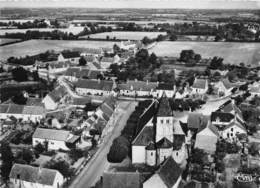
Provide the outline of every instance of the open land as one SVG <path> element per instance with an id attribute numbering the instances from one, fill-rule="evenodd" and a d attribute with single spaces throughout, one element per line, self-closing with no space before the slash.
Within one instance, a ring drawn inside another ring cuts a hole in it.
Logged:
<path id="1" fill-rule="evenodd" d="M 16 42 L 20 41 L 20 39 L 12 39 L 4 38 L 0 38 L 0 45 L 2 45 Z"/>
<path id="2" fill-rule="evenodd" d="M 150 49 L 150 52 L 154 52 L 157 56 L 179 57 L 181 51 L 183 50 L 192 49 L 197 53 L 201 54 L 203 58 L 208 58 L 212 57 L 217 56 L 224 58 L 224 63 L 238 64 L 242 62 L 246 64 L 250 64 L 252 66 L 256 66 L 260 65 L 260 43 L 250 43 L 242 42 L 244 43 L 234 42 L 175 42 L 166 41 L 162 42 L 159 42 L 154 48 Z"/>
<path id="3" fill-rule="evenodd" d="M 6 46 L 0 47 L 0 60 L 5 60 L 12 56 L 15 57 L 23 57 L 27 55 L 32 56 L 30 55 L 35 55 L 46 51 L 48 50 L 61 51 L 66 49 L 70 49 L 72 50 L 76 48 L 100 48 L 105 47 L 103 48 L 114 47 L 112 46 L 116 43 L 115 42 L 107 41 L 82 41 L 62 40 L 30 40 L 28 41 L 22 42 Z"/>
<path id="4" fill-rule="evenodd" d="M 87 38 L 88 36 L 93 39 L 106 39 L 106 38 L 108 35 L 110 39 L 113 39 L 115 37 L 116 39 L 125 40 L 142 40 L 145 36 L 152 39 L 157 37 L 157 36 L 161 34 L 162 35 L 166 35 L 166 32 L 128 32 L 122 31 L 124 32 L 108 32 L 93 34 L 81 37 L 83 38 Z"/>

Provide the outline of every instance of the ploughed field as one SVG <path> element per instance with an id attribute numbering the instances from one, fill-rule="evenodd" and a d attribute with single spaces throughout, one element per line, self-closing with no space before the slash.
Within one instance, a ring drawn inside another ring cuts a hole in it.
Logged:
<path id="1" fill-rule="evenodd" d="M 191 42 L 181 41 L 183 42 L 177 41 L 172 42 L 170 41 L 165 41 L 157 43 L 153 48 L 149 49 L 150 52 L 154 52 L 158 56 L 179 57 L 181 51 L 184 50 L 191 49 L 200 54 L 205 58 L 209 58 L 211 57 L 218 56 L 224 58 L 224 63 L 237 64 L 243 62 L 252 66 L 260 66 L 260 43 L 255 43 L 223 42 Z"/>
<path id="2" fill-rule="evenodd" d="M 88 36 L 92 39 L 106 39 L 108 35 L 110 39 L 115 39 L 113 38 L 120 40 L 142 40 L 145 36 L 152 39 L 154 38 L 158 38 L 156 37 L 161 34 L 162 35 L 166 35 L 166 32 L 137 32 L 119 31 L 115 31 L 111 32 L 108 32 L 92 34 L 80 37 L 83 38 L 88 38 Z"/>
<path id="3" fill-rule="evenodd" d="M 23 57 L 27 55 L 34 55 L 45 52 L 48 50 L 61 51 L 66 49 L 71 50 L 79 48 L 85 49 L 83 48 L 112 48 L 113 46 L 116 42 L 106 41 L 89 41 L 83 40 L 79 41 L 79 40 L 75 41 L 69 40 L 30 40 L 28 41 L 22 42 L 0 47 L 0 60 L 5 60 L 12 56 L 15 57 Z"/>

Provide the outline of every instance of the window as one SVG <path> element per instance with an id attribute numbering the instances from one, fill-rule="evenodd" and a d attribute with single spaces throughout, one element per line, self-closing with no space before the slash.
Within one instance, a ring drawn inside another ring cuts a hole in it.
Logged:
<path id="1" fill-rule="evenodd" d="M 232 133 L 233 132 L 233 128 L 231 128 Z"/>
<path id="2" fill-rule="evenodd" d="M 231 133 L 230 136 L 233 137 L 233 133 Z"/>
<path id="3" fill-rule="evenodd" d="M 178 156 L 178 152 L 176 152 L 176 156 Z"/>
<path id="4" fill-rule="evenodd" d="M 163 120 L 161 120 L 162 125 L 163 124 Z"/>
<path id="5" fill-rule="evenodd" d="M 153 152 L 151 152 L 151 156 L 153 156 Z"/>
<path id="6" fill-rule="evenodd" d="M 169 123 L 169 120 L 167 118 L 166 123 Z"/>

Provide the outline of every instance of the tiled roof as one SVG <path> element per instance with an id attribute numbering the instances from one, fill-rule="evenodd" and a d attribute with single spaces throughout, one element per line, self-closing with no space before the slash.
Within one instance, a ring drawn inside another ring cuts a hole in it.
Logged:
<path id="1" fill-rule="evenodd" d="M 235 118 L 233 114 L 229 113 L 221 112 L 212 112 L 211 117 L 211 121 L 216 121 L 218 118 L 220 122 L 229 122 Z"/>
<path id="2" fill-rule="evenodd" d="M 81 105 L 79 106 L 84 105 L 91 102 L 91 98 L 87 97 L 83 98 L 73 98 L 72 104 L 75 105 Z"/>
<path id="3" fill-rule="evenodd" d="M 99 90 L 112 91 L 113 87 L 113 81 L 99 80 L 80 79 L 79 79 L 76 84 L 75 84 L 77 88 L 83 88 L 94 89 Z"/>
<path id="4" fill-rule="evenodd" d="M 175 184 L 180 176 L 181 176 L 182 172 L 181 168 L 179 166 L 171 156 L 167 158 L 167 159 L 160 168 L 157 173 L 160 177 L 167 187 L 168 188 L 172 188 Z"/>
<path id="5" fill-rule="evenodd" d="M 24 106 L 24 108 L 22 114 L 26 114 L 37 115 L 41 115 L 45 113 L 45 111 L 44 107 L 40 106 Z"/>
<path id="6" fill-rule="evenodd" d="M 145 126 L 137 136 L 133 142 L 132 145 L 142 146 L 146 146 L 150 144 L 154 139 L 154 130 L 152 126 Z"/>
<path id="7" fill-rule="evenodd" d="M 73 76 L 77 78 L 84 78 L 93 79 L 97 79 L 97 75 L 103 75 L 103 71 L 97 70 L 92 70 L 84 68 L 76 67 L 71 67 L 70 69 L 69 67 L 65 74 L 67 76 Z"/>
<path id="8" fill-rule="evenodd" d="M 205 79 L 195 79 L 195 80 L 192 86 L 193 88 L 204 89 L 206 88 L 206 85 L 207 83 Z"/>
<path id="9" fill-rule="evenodd" d="M 159 83 L 158 87 L 156 88 L 159 90 L 173 90 L 174 89 L 174 85 L 173 84 Z"/>
<path id="10" fill-rule="evenodd" d="M 94 62 L 91 63 L 98 69 L 101 69 L 101 67 L 100 63 Z"/>
<path id="11" fill-rule="evenodd" d="M 127 83 L 117 85 L 119 86 L 117 87 L 121 90 L 126 90 L 143 91 L 148 91 L 155 90 L 157 86 L 157 83 L 156 82 L 152 82 L 136 81 L 127 81 Z"/>
<path id="12" fill-rule="evenodd" d="M 102 49 L 96 48 L 85 48 L 84 51 L 84 53 L 91 54 L 95 54 L 99 55 L 102 54 Z"/>
<path id="13" fill-rule="evenodd" d="M 156 147 L 160 149 L 161 148 L 172 148 L 173 146 L 172 142 L 170 141 L 165 137 L 163 138 L 156 143 Z"/>
<path id="14" fill-rule="evenodd" d="M 173 116 L 173 113 L 171 108 L 170 105 L 169 101 L 165 93 L 164 92 L 159 102 L 159 108 L 157 113 L 157 117 L 164 117 Z"/>
<path id="15" fill-rule="evenodd" d="M 101 62 L 105 62 L 114 63 L 114 58 L 112 57 L 103 57 L 101 60 Z"/>
<path id="16" fill-rule="evenodd" d="M 34 133 L 33 136 L 33 138 L 38 138 L 50 140 L 65 141 L 67 140 L 70 133 L 71 132 L 63 130 L 47 129 L 41 128 L 37 128 Z"/>
<path id="17" fill-rule="evenodd" d="M 23 112 L 24 106 L 23 105 L 19 105 L 11 104 L 9 107 L 7 112 L 5 113 L 14 114 L 22 114 Z"/>
<path id="18" fill-rule="evenodd" d="M 55 88 L 52 92 L 48 93 L 48 96 L 52 98 L 53 100 L 53 101 L 57 102 L 61 100 L 61 98 L 63 98 L 66 94 L 66 89 L 62 86 L 58 86 L 60 87 Z"/>
<path id="19" fill-rule="evenodd" d="M 201 130 L 203 128 L 207 125 L 208 121 L 208 119 L 204 116 L 202 115 L 204 114 L 196 113 L 190 113 L 188 116 L 188 121 L 187 119 L 188 127 L 189 128 L 193 128 Z"/>
<path id="20" fill-rule="evenodd" d="M 61 53 L 62 55 L 65 59 L 72 58 L 80 57 L 80 56 L 79 52 L 75 51 L 65 51 Z"/>
<path id="21" fill-rule="evenodd" d="M 57 173 L 60 173 L 56 170 L 44 168 L 34 167 L 29 165 L 19 164 L 15 163 L 12 168 L 9 176 L 10 178 L 17 179 L 19 176 L 20 180 L 22 180 L 27 182 L 36 183 L 40 184 L 45 185 L 53 186 L 55 178 Z"/>

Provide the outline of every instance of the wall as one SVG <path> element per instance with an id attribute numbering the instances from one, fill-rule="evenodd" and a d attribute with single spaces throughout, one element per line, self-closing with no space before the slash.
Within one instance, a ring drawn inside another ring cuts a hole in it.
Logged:
<path id="1" fill-rule="evenodd" d="M 132 161 L 133 165 L 135 163 L 145 163 L 145 155 L 146 157 L 145 153 L 146 155 L 145 150 L 145 146 L 134 146 L 133 144 L 132 149 Z"/>
<path id="2" fill-rule="evenodd" d="M 46 109 L 49 110 L 53 110 L 57 109 L 58 106 L 57 102 L 56 104 L 48 94 L 43 100 L 42 102 L 43 102 Z"/>

